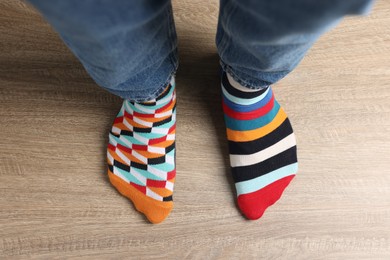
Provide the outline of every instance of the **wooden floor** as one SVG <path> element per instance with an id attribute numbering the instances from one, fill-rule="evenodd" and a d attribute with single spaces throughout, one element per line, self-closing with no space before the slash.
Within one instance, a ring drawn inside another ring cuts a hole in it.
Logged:
<path id="1" fill-rule="evenodd" d="M 177 77 L 178 92 L 177 177 L 175 188 L 175 209 L 163 224 L 149 225 L 143 216 L 137 213 L 130 202 L 118 194 L 110 185 L 106 176 L 105 149 L 110 126 L 121 104 L 121 100 L 97 87 L 47 23 L 31 8 L 16 0 L 3 0 L 0 4 L 0 259 L 23 258 L 69 258 L 114 259 L 123 258 L 148 259 L 390 259 L 390 1 L 379 0 L 371 15 L 365 18 L 349 18 L 319 41 L 296 70 L 274 87 L 277 97 L 289 115 L 297 135 L 300 165 L 299 173 L 279 202 L 258 221 L 246 221 L 236 207 L 232 182 L 229 172 L 227 150 L 220 101 L 217 57 L 214 42 L 218 8 L 217 0 L 175 1 L 174 6 L 180 47 L 181 65 Z"/>

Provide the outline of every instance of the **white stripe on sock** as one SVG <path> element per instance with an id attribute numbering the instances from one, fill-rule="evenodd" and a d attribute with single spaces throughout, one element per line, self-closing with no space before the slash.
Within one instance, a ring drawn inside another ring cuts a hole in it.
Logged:
<path id="1" fill-rule="evenodd" d="M 266 96 L 270 90 L 269 86 L 260 96 L 259 96 L 249 99 L 241 98 L 231 95 L 225 88 L 222 83 L 221 83 L 223 95 L 228 99 L 234 103 L 242 105 L 251 105 L 261 101 L 262 99 L 266 97 Z"/>
<path id="2" fill-rule="evenodd" d="M 170 129 L 168 128 L 159 128 L 153 127 L 151 131 L 151 133 L 158 134 L 160 134 L 167 135 Z"/>
<path id="3" fill-rule="evenodd" d="M 119 157 L 124 161 L 126 165 L 130 165 L 130 160 L 118 149 L 116 149 L 116 152 Z"/>
<path id="4" fill-rule="evenodd" d="M 131 131 L 133 131 L 133 127 L 123 116 L 123 124 Z"/>
<path id="5" fill-rule="evenodd" d="M 144 113 L 149 114 L 153 114 L 155 113 L 155 109 L 150 109 L 146 108 L 141 105 L 137 103 L 134 103 L 134 107 L 139 110 L 143 112 Z"/>
<path id="6" fill-rule="evenodd" d="M 124 181 L 128 183 L 130 183 L 130 181 L 118 170 L 115 166 L 113 169 L 113 173 Z"/>
<path id="7" fill-rule="evenodd" d="M 159 154 L 165 154 L 165 148 L 160 147 L 148 146 L 147 149 L 148 152 Z"/>
<path id="8" fill-rule="evenodd" d="M 257 191 L 283 178 L 288 176 L 295 175 L 298 169 L 298 163 L 295 163 L 288 165 L 275 170 L 250 180 L 239 182 L 235 184 L 237 193 L 237 196 Z"/>
<path id="9" fill-rule="evenodd" d="M 154 192 L 150 189 L 147 186 L 146 189 L 146 195 L 154 199 L 161 201 L 163 201 L 163 197 Z"/>
<path id="10" fill-rule="evenodd" d="M 175 140 L 175 134 L 168 134 L 166 139 L 167 141 L 170 140 Z"/>
<path id="11" fill-rule="evenodd" d="M 149 141 L 150 140 L 138 134 L 133 132 L 133 137 L 138 141 L 142 143 L 147 145 Z"/>
<path id="12" fill-rule="evenodd" d="M 166 111 L 162 113 L 157 113 L 153 116 L 156 118 L 161 118 L 166 116 L 170 116 L 172 114 L 172 110 L 167 110 L 169 111 Z"/>
<path id="13" fill-rule="evenodd" d="M 114 163 L 114 160 L 112 156 L 109 151 L 108 149 L 107 152 L 107 158 L 111 165 L 115 164 Z"/>
<path id="14" fill-rule="evenodd" d="M 229 73 L 226 73 L 227 75 L 228 80 L 231 86 L 232 86 L 238 90 L 244 92 L 256 92 L 262 90 L 263 88 L 256 89 L 252 89 L 245 87 L 241 85 L 236 81 L 234 79 Z"/>
<path id="15" fill-rule="evenodd" d="M 265 149 L 255 153 L 247 155 L 236 155 L 232 154 L 230 155 L 230 159 L 231 167 L 247 166 L 259 163 L 268 159 L 296 145 L 296 140 L 294 134 L 295 133 L 293 133 L 271 146 Z"/>
<path id="16" fill-rule="evenodd" d="M 145 164 L 147 164 L 147 158 L 146 158 L 140 154 L 138 153 L 134 150 L 132 150 L 132 155 L 136 158 L 141 161 Z"/>
<path id="17" fill-rule="evenodd" d="M 173 165 L 174 163 L 174 157 L 172 156 L 166 155 L 166 157 L 165 155 L 166 163 Z"/>
<path id="18" fill-rule="evenodd" d="M 165 188 L 171 191 L 173 191 L 174 183 L 169 181 L 166 181 L 166 183 Z"/>
<path id="19" fill-rule="evenodd" d="M 122 130 L 114 126 L 112 127 L 112 131 L 114 134 L 118 134 L 119 135 L 121 131 Z"/>
<path id="20" fill-rule="evenodd" d="M 116 147 L 117 146 L 117 142 L 112 135 L 109 135 L 109 142 L 112 144 Z"/>
<path id="21" fill-rule="evenodd" d="M 133 120 L 134 122 L 142 125 L 148 127 L 153 127 L 153 122 L 149 122 L 142 120 L 137 117 L 133 116 Z"/>
<path id="22" fill-rule="evenodd" d="M 131 142 L 127 140 L 127 138 L 122 135 L 119 137 L 119 140 L 126 144 L 131 150 L 132 148 L 132 143 Z"/>
<path id="23" fill-rule="evenodd" d="M 147 165 L 147 171 L 160 178 L 164 180 L 168 179 L 167 178 L 167 172 L 162 171 L 149 165 Z"/>
<path id="24" fill-rule="evenodd" d="M 132 167 L 130 169 L 130 173 L 139 181 L 143 184 L 142 185 L 146 186 L 147 179 L 142 174 L 137 171 Z"/>

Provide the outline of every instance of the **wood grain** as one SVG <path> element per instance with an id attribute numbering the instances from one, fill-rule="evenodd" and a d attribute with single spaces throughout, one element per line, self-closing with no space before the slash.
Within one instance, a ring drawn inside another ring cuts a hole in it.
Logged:
<path id="1" fill-rule="evenodd" d="M 177 75 L 178 93 L 177 180 L 175 188 L 175 208 L 167 220 L 159 225 L 148 224 L 126 199 L 122 197 L 110 186 L 105 173 L 105 149 L 108 131 L 120 105 L 120 99 L 98 88 L 56 34 L 37 12 L 21 1 L 2 0 L 0 7 L 0 259 L 26 258 L 53 259 L 72 258 L 109 259 L 127 258 L 140 259 L 390 259 L 390 31 L 390 2 L 383 0 L 377 2 L 371 15 L 363 18 L 347 18 L 335 29 L 321 38 L 296 70 L 274 87 L 277 97 L 288 113 L 297 135 L 300 164 L 299 174 L 277 205 L 268 210 L 260 221 L 249 222 L 242 217 L 235 204 L 234 187 L 229 173 L 227 151 L 220 101 L 217 54 L 214 41 L 218 10 L 218 0 L 173 1 L 179 40 L 181 65 Z"/>

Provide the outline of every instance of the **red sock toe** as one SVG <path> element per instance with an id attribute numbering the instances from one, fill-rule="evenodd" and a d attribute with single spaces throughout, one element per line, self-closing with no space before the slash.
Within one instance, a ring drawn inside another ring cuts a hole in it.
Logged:
<path id="1" fill-rule="evenodd" d="M 283 192 L 290 182 L 296 175 L 290 175 L 279 180 L 257 191 L 251 193 L 245 194 L 238 196 L 238 205 L 242 212 L 248 219 L 255 220 L 260 218 L 268 207 L 274 204 L 281 196 Z"/>

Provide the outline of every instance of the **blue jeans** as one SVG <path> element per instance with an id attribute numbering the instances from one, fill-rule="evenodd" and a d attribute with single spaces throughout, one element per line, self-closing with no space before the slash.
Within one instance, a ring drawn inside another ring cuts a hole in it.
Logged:
<path id="1" fill-rule="evenodd" d="M 176 34 L 170 0 L 142 0 L 138 1 L 124 0 L 29 0 L 39 10 L 60 35 L 66 44 L 78 58 L 96 83 L 114 94 L 133 101 L 145 101 L 155 98 L 162 92 L 177 68 L 178 64 Z M 302 0 L 220 0 L 220 9 L 216 41 L 222 68 L 241 84 L 250 88 L 260 88 L 274 83 L 285 76 L 295 68 L 318 37 L 338 22 L 343 16 L 366 13 L 370 8 L 373 0 L 328 0 L 324 1 Z"/>

